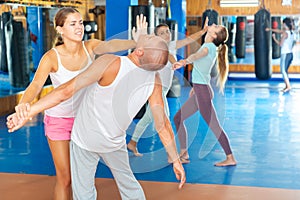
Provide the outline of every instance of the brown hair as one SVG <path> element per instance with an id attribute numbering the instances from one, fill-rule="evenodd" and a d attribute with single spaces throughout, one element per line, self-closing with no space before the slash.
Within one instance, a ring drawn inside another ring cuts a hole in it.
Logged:
<path id="1" fill-rule="evenodd" d="M 217 83 L 220 89 L 220 92 L 223 93 L 225 84 L 227 79 L 229 69 L 228 54 L 228 48 L 226 44 L 225 43 L 228 39 L 228 31 L 225 27 L 223 25 L 221 31 L 217 33 L 217 37 L 215 38 L 213 42 L 218 48 L 218 70 L 219 74 Z"/>
<path id="2" fill-rule="evenodd" d="M 157 33 L 159 28 L 164 27 L 170 28 L 169 27 L 166 23 L 162 23 L 158 25 L 157 25 L 154 30 L 154 34 L 157 35 L 159 34 Z"/>
<path id="3" fill-rule="evenodd" d="M 66 8 L 61 8 L 56 14 L 54 18 L 54 28 L 56 29 L 57 26 L 59 26 L 63 27 L 64 24 L 68 15 L 72 13 L 79 13 L 79 11 L 77 9 L 69 7 L 64 7 Z M 56 37 L 53 44 L 55 44 L 52 46 L 58 46 L 64 44 L 62 36 L 58 33 L 56 36 Z"/>

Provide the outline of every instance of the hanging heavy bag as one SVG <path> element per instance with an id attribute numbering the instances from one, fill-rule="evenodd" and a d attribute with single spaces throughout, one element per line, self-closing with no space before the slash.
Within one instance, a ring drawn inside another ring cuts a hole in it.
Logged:
<path id="1" fill-rule="evenodd" d="M 272 32 L 264 30 L 268 27 L 269 28 L 271 27 L 270 23 L 271 21 L 270 12 L 265 9 L 261 9 L 255 14 L 254 19 L 254 23 L 255 21 L 254 28 L 254 48 L 255 68 L 255 72 L 256 78 L 263 80 L 265 80 L 271 78 L 272 73 L 271 56 L 271 33 Z"/>
<path id="2" fill-rule="evenodd" d="M 130 6 L 129 9 L 129 14 L 130 12 L 129 19 L 129 29 L 130 33 L 132 29 L 134 27 L 136 27 L 136 16 L 142 14 L 147 18 L 148 26 L 148 28 L 150 28 L 154 29 L 154 6 L 152 5 L 139 5 L 135 6 Z M 150 30 L 148 30 L 148 33 L 150 33 Z"/>
<path id="3" fill-rule="evenodd" d="M 280 58 L 281 54 L 281 49 L 279 45 L 272 39 L 272 59 L 275 59 Z M 281 17 L 277 16 L 273 16 L 272 15 L 271 20 L 272 29 L 281 29 Z M 280 33 L 273 33 L 271 34 L 275 34 L 276 39 L 279 41 L 280 41 L 281 35 Z"/>
<path id="4" fill-rule="evenodd" d="M 236 36 L 235 40 L 236 52 L 236 57 L 239 58 L 245 58 L 246 46 L 246 28 L 247 18 L 245 17 L 237 17 L 236 28 Z"/>
<path id="5" fill-rule="evenodd" d="M 145 5 L 138 5 L 136 6 L 130 6 L 129 9 L 130 16 L 129 23 L 129 30 L 132 31 L 130 30 L 134 27 L 136 27 L 136 16 L 142 14 L 145 16 L 146 16 L 148 23 L 148 27 L 150 27 L 150 24 L 154 24 L 153 23 L 152 17 L 154 20 L 154 16 L 151 15 L 153 15 L 151 6 Z M 143 106 L 139 111 L 134 118 L 134 119 L 138 119 L 142 118 L 146 110 L 146 109 L 148 102 L 147 103 L 143 105 Z"/>
<path id="6" fill-rule="evenodd" d="M 13 17 L 11 13 L 9 12 L 3 12 L 1 18 L 0 18 L 1 20 L 0 25 L 1 23 L 0 34 L 0 57 L 1 55 L 0 62 L 0 70 L 3 72 L 8 72 L 8 67 L 7 56 L 7 51 L 5 33 L 5 27 L 9 22 L 12 18 Z"/>
<path id="7" fill-rule="evenodd" d="M 2 60 L 7 56 L 4 56 L 2 55 L 3 49 L 5 46 L 4 47 L 5 43 L 5 40 L 3 38 L 4 30 L 3 28 L 2 17 L 0 14 L 0 71 L 3 71 L 2 64 L 1 66 Z"/>
<path id="8" fill-rule="evenodd" d="M 23 88 L 27 87 L 30 81 L 29 74 L 29 56 L 27 51 L 28 43 L 28 34 L 23 27 L 22 22 L 18 22 L 11 19 L 7 24 L 5 28 L 5 32 L 7 51 L 8 69 L 9 73 L 10 83 L 13 87 L 19 88 Z"/>
<path id="9" fill-rule="evenodd" d="M 219 16 L 218 12 L 212 9 L 207 9 L 202 15 L 202 27 L 203 29 L 206 17 L 208 17 L 208 25 L 216 24 L 217 26 L 218 22 Z M 202 41 L 201 44 L 205 43 L 204 42 L 204 39 L 206 34 L 205 33 L 202 37 Z"/>

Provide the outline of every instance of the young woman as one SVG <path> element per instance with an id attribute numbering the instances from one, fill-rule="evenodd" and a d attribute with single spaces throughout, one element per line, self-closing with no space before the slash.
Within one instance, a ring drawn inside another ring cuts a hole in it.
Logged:
<path id="1" fill-rule="evenodd" d="M 292 50 L 294 43 L 293 25 L 294 25 L 293 20 L 290 18 L 285 18 L 283 21 L 283 30 L 266 28 L 266 31 L 270 31 L 274 32 L 279 33 L 281 34 L 281 38 L 279 42 L 276 38 L 274 33 L 272 36 L 275 42 L 281 47 L 280 68 L 281 74 L 282 72 L 283 79 L 285 83 L 285 88 L 281 90 L 283 91 L 281 92 L 287 92 L 292 89 L 291 88 L 291 87 L 288 75 L 288 70 L 290 66 L 293 59 L 293 52 Z"/>
<path id="2" fill-rule="evenodd" d="M 232 153 L 228 138 L 225 132 L 221 126 L 217 117 L 212 100 L 213 98 L 213 91 L 210 85 L 211 75 L 211 71 L 217 59 L 218 61 L 218 85 L 222 93 L 227 78 L 228 70 L 228 60 L 227 58 L 228 48 L 225 43 L 228 38 L 228 30 L 223 26 L 213 24 L 208 27 L 204 43 L 198 51 L 187 58 L 174 63 L 172 68 L 177 69 L 190 63 L 193 63 L 192 79 L 193 87 L 193 93 L 175 115 L 174 117 L 174 121 L 178 134 L 180 146 L 180 156 L 183 163 L 189 163 L 189 156 L 187 146 L 187 134 L 184 122 L 187 118 L 199 110 L 199 111 L 206 122 L 214 133 L 226 154 L 226 160 L 215 164 L 215 166 L 223 166 L 236 165 L 235 159 Z"/>
<path id="3" fill-rule="evenodd" d="M 30 84 L 25 91 L 20 102 L 15 108 L 17 115 L 22 118 L 26 118 L 27 112 L 33 99 L 37 96 L 43 87 L 49 74 L 54 88 L 55 88 L 71 79 L 83 71 L 87 69 L 94 59 L 96 53 L 101 54 L 107 52 L 116 52 L 136 47 L 136 42 L 132 40 L 120 40 L 102 41 L 94 39 L 86 41 L 82 41 L 84 32 L 83 20 L 81 15 L 75 8 L 62 8 L 56 14 L 54 20 L 55 26 L 58 36 L 55 43 L 55 47 L 45 53 L 41 60 L 32 82 Z M 56 182 L 54 194 L 54 199 L 61 199 L 59 200 L 71 199 L 71 185 L 70 164 L 69 143 L 73 124 L 79 102 L 81 101 L 83 90 L 67 101 L 45 111 L 44 121 L 45 127 L 45 132 L 52 155 L 56 171 Z M 144 28 L 148 26 L 145 19 L 142 15 L 137 17 L 137 22 L 138 28 Z M 135 39 L 139 35 L 134 35 Z"/>
<path id="4" fill-rule="evenodd" d="M 172 37 L 171 36 L 171 32 L 168 25 L 163 23 L 156 26 L 154 30 L 154 34 L 160 37 L 165 40 L 168 44 L 169 48 L 169 61 L 163 69 L 159 71 L 161 79 L 162 79 L 164 107 L 167 116 L 169 117 L 169 108 L 167 100 L 167 94 L 172 84 L 173 74 L 174 76 L 174 70 L 172 69 L 172 65 L 176 60 L 176 50 L 193 42 L 194 42 L 205 34 L 207 26 L 202 30 L 195 33 L 184 39 L 176 41 L 171 41 Z M 149 106 L 147 106 L 146 111 L 141 119 L 137 123 L 134 131 L 130 141 L 127 146 L 128 149 L 133 152 L 135 156 L 142 156 L 142 154 L 138 152 L 137 145 L 140 138 L 146 129 L 153 121 L 151 110 Z M 207 18 L 205 24 L 209 23 Z"/>

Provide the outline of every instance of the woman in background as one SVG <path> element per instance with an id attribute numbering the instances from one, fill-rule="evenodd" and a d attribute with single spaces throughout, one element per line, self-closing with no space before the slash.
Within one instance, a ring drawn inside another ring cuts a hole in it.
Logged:
<path id="1" fill-rule="evenodd" d="M 204 43 L 198 51 L 184 59 L 174 63 L 172 68 L 178 69 L 187 64 L 193 63 L 192 77 L 193 91 L 191 95 L 174 117 L 174 121 L 178 134 L 180 146 L 180 156 L 182 163 L 190 163 L 187 145 L 187 133 L 184 121 L 193 114 L 199 110 L 200 113 L 217 138 L 223 149 L 226 155 L 226 159 L 223 161 L 215 164 L 215 166 L 225 166 L 236 165 L 236 161 L 232 153 L 228 138 L 225 132 L 219 123 L 213 103 L 213 91 L 210 84 L 212 68 L 214 67 L 216 60 L 218 60 L 218 80 L 217 85 L 219 86 L 220 92 L 223 92 L 228 73 L 229 64 L 228 63 L 228 48 L 225 43 L 228 38 L 228 30 L 223 26 L 213 24 L 208 27 Z"/>
<path id="2" fill-rule="evenodd" d="M 276 43 L 281 47 L 280 66 L 280 70 L 282 74 L 284 82 L 285 82 L 285 88 L 282 89 L 282 92 L 287 92 L 291 90 L 290 80 L 289 79 L 288 74 L 288 70 L 292 62 L 293 58 L 293 53 L 292 49 L 294 45 L 294 37 L 293 30 L 294 24 L 292 19 L 290 18 L 285 18 L 283 21 L 283 30 L 277 29 L 266 28 L 266 31 L 270 31 L 281 34 L 281 36 L 280 40 L 277 40 L 274 33 L 272 35 L 273 38 Z"/>
<path id="3" fill-rule="evenodd" d="M 167 94 L 171 87 L 174 74 L 174 70 L 172 68 L 172 64 L 177 60 L 176 55 L 176 50 L 194 42 L 200 38 L 206 33 L 208 21 L 208 18 L 206 18 L 205 25 L 203 29 L 195 33 L 184 39 L 175 41 L 171 41 L 172 37 L 171 32 L 168 25 L 163 23 L 156 26 L 154 30 L 154 34 L 160 37 L 165 40 L 168 44 L 169 48 L 169 61 L 165 67 L 159 71 L 162 82 L 163 92 L 164 107 L 166 115 L 169 117 L 170 113 L 169 112 L 169 108 L 167 100 Z M 153 121 L 151 110 L 148 105 L 144 114 L 142 118 L 137 123 L 134 131 L 130 141 L 127 146 L 128 149 L 133 152 L 135 156 L 143 156 L 139 152 L 137 148 L 137 144 L 142 135 L 146 129 Z"/>

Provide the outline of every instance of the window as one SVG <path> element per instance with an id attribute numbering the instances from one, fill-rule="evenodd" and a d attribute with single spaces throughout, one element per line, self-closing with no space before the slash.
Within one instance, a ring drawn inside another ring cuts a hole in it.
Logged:
<path id="1" fill-rule="evenodd" d="M 259 0 L 220 0 L 220 6 L 223 7 L 254 7 L 259 6 Z"/>

